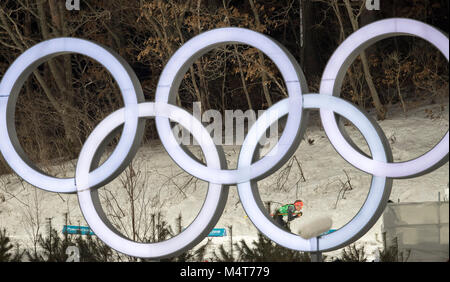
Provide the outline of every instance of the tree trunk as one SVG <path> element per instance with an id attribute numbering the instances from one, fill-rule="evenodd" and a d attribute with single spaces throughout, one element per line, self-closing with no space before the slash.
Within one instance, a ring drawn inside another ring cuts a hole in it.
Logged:
<path id="1" fill-rule="evenodd" d="M 365 79 L 369 88 L 373 102 L 377 112 L 377 117 L 381 120 L 385 119 L 386 112 L 386 108 L 382 104 L 381 102 L 370 72 L 370 67 L 364 50 L 360 55 L 361 60 L 363 67 Z M 358 18 L 354 14 L 349 0 L 344 0 L 348 15 L 354 31 L 357 31 L 359 28 Z"/>
<path id="2" fill-rule="evenodd" d="M 246 98 L 249 109 L 253 109 L 253 108 L 247 86 L 245 78 L 242 67 L 242 65 L 239 53 L 238 52 L 237 45 L 234 45 L 234 54 L 238 62 L 240 75 L 241 81 Z"/>
<path id="3" fill-rule="evenodd" d="M 249 109 L 253 109 L 253 108 L 249 94 L 246 83 L 244 74 L 242 69 L 242 65 L 239 53 L 237 47 L 237 45 L 233 45 L 233 53 L 238 62 L 238 63 L 240 74 L 241 81 L 246 98 Z M 227 20 L 228 24 L 230 24 L 229 17 L 230 17 L 225 0 L 223 0 L 223 6 L 227 15 Z"/>
<path id="4" fill-rule="evenodd" d="M 262 81 L 262 85 L 264 94 L 268 107 L 272 106 L 272 102 L 267 84 L 267 75 L 264 69 L 263 69 L 261 73 Z M 255 18 L 255 22 L 257 29 L 259 29 L 261 25 L 259 17 L 258 12 L 254 4 L 253 0 L 249 0 L 250 5 L 252 9 Z M 258 53 L 260 64 L 263 68 L 265 65 L 265 61 L 264 56 L 262 52 L 258 50 Z"/>
<path id="5" fill-rule="evenodd" d="M 301 11 L 303 13 L 302 17 L 303 21 L 303 47 L 302 54 L 303 58 L 300 62 L 305 73 L 310 80 L 313 75 L 319 75 L 320 71 L 320 65 L 318 53 L 318 49 L 315 45 L 316 40 L 314 38 L 314 34 L 311 30 L 314 24 L 314 10 L 312 9 L 312 5 L 311 0 L 299 0 L 302 8 Z"/>
<path id="6" fill-rule="evenodd" d="M 48 61 L 49 68 L 51 72 L 53 78 L 59 91 L 64 97 L 63 101 L 70 101 L 63 104 L 59 103 L 53 104 L 55 107 L 62 120 L 65 133 L 65 138 L 69 143 L 69 147 L 81 145 L 79 144 L 78 131 L 73 119 L 72 112 L 69 105 L 73 98 L 73 92 L 70 87 L 67 86 L 66 81 L 62 76 L 60 71 L 61 67 L 58 66 L 58 59 L 52 59 Z M 37 0 L 38 13 L 40 18 L 39 22 L 44 39 L 47 40 L 51 38 L 51 36 L 47 26 L 46 17 L 45 11 L 43 5 L 43 1 Z M 59 14 L 59 10 L 55 7 L 50 9 L 50 10 L 58 13 L 54 15 L 52 15 L 52 19 L 56 21 L 52 23 L 58 27 L 59 22 L 61 24 L 61 19 Z M 56 4 L 52 1 L 48 2 L 52 8 L 52 3 Z"/>

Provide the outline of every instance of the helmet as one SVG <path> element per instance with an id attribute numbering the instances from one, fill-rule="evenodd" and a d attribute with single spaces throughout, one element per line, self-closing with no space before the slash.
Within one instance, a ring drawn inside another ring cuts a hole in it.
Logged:
<path id="1" fill-rule="evenodd" d="M 294 202 L 294 206 L 299 207 L 301 208 L 299 209 L 303 208 L 304 203 L 302 202 L 304 201 L 298 200 Z"/>

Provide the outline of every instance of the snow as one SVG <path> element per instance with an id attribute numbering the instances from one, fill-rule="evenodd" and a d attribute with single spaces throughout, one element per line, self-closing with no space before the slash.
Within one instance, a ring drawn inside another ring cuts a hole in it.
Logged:
<path id="1" fill-rule="evenodd" d="M 279 187 L 276 183 L 284 168 L 258 183 L 262 201 L 273 201 L 272 210 L 281 204 L 290 203 L 301 198 L 305 203 L 303 212 L 305 220 L 313 216 L 330 216 L 333 221 L 333 229 L 339 229 L 354 217 L 364 202 L 369 190 L 371 176 L 351 166 L 336 153 L 320 126 L 320 121 L 317 114 L 313 112 L 305 137 L 313 143 L 303 141 L 295 154 L 306 181 L 302 181 L 300 169 L 294 161 L 284 187 Z M 181 213 L 183 227 L 187 226 L 197 215 L 203 203 L 207 190 L 207 183 L 194 179 L 180 169 L 169 157 L 160 143 L 156 141 L 142 147 L 137 154 L 133 163 L 136 174 L 137 191 L 141 192 L 136 197 L 137 207 L 143 217 L 138 220 L 140 234 L 149 235 L 148 225 L 151 213 L 161 210 L 172 227 L 176 231 L 176 219 Z M 22 181 L 14 174 L 0 176 L 0 228 L 5 228 L 13 240 L 31 247 L 32 232 L 39 226 L 41 233 L 46 231 L 46 218 L 52 218 L 52 226 L 61 231 L 65 221 L 64 213 L 68 213 L 69 225 L 86 225 L 80 211 L 76 195 L 55 194 L 39 190 Z M 424 154 L 440 141 L 448 129 L 448 101 L 445 105 L 433 104 L 409 110 L 406 115 L 397 107 L 390 108 L 388 120 L 378 121 L 390 142 L 395 162 L 405 161 Z M 439 192 L 443 196 L 449 181 L 448 163 L 429 174 L 415 178 L 394 180 L 391 201 L 412 202 L 437 201 Z M 225 228 L 232 226 L 234 243 L 244 239 L 249 243 L 257 238 L 257 230 L 246 216 L 238 196 L 235 186 L 231 186 L 225 210 L 216 227 Z M 116 217 L 109 215 L 109 219 L 119 218 L 126 223 L 124 233 L 129 235 L 130 225 L 130 202 L 127 198 L 121 181 L 125 176 L 125 172 L 114 181 L 100 189 L 100 195 L 104 197 L 113 195 L 117 197 L 118 206 L 111 202 L 116 211 Z M 364 244 L 370 259 L 374 258 L 377 249 L 382 247 L 380 228 L 382 221 L 381 218 L 368 233 L 358 240 L 356 244 Z M 49 174 L 59 177 L 73 177 L 76 160 L 46 168 Z M 225 146 L 229 168 L 235 168 L 239 146 Z M 360 133 L 351 126 L 347 126 L 348 133 L 356 143 L 368 153 L 367 148 Z M 224 244 L 229 247 L 230 237 L 212 238 L 213 245 Z M 295 232 L 303 219 L 297 219 L 292 222 L 291 229 Z M 340 250 L 324 254 L 330 256 L 339 256 Z M 345 187 L 349 188 L 347 174 L 353 189 L 347 189 L 342 197 Z M 191 148 L 194 153 L 199 154 L 198 147 Z"/>

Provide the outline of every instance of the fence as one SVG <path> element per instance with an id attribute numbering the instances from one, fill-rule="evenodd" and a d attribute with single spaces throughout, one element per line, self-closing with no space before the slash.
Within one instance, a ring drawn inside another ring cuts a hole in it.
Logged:
<path id="1" fill-rule="evenodd" d="M 409 254 L 407 262 L 431 262 L 448 261 L 449 257 L 449 202 L 439 202 L 405 203 L 389 203 L 386 208 L 383 217 L 382 231 L 384 235 L 385 246 L 389 248 L 394 244 L 398 244 L 398 250 L 404 254 Z"/>

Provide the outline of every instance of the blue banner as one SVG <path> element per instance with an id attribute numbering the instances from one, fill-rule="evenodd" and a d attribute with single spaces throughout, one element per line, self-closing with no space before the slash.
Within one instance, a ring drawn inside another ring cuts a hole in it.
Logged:
<path id="1" fill-rule="evenodd" d="M 227 236 L 225 228 L 217 228 L 213 229 L 209 234 L 208 237 L 222 237 Z"/>
<path id="2" fill-rule="evenodd" d="M 69 226 L 65 225 L 63 228 L 62 233 L 65 234 L 74 234 L 85 235 L 89 235 L 91 236 L 96 234 L 88 227 L 82 226 Z M 222 237 L 227 236 L 225 228 L 214 228 L 208 235 L 208 237 Z"/>
<path id="3" fill-rule="evenodd" d="M 91 235 L 89 236 L 95 235 L 93 231 L 89 228 L 91 227 L 79 226 L 72 226 L 64 225 L 62 232 L 64 234 L 72 234 L 87 235 Z"/>
<path id="4" fill-rule="evenodd" d="M 318 236 L 322 236 L 327 235 L 336 231 L 336 229 L 330 229 L 330 230 L 323 233 Z"/>

